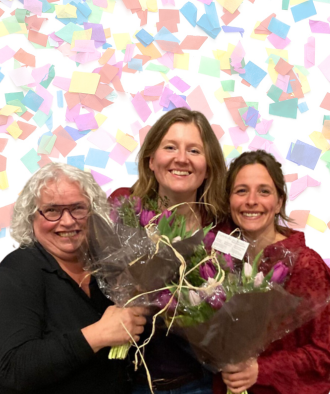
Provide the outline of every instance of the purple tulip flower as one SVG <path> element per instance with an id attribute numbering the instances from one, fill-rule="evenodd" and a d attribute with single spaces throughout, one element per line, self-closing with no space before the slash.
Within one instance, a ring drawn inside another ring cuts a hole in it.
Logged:
<path id="1" fill-rule="evenodd" d="M 155 211 L 143 210 L 142 211 L 140 215 L 140 223 L 142 227 L 146 226 L 155 215 Z"/>
<path id="2" fill-rule="evenodd" d="M 202 279 L 208 280 L 210 278 L 214 278 L 216 274 L 217 271 L 215 266 L 214 265 L 211 261 L 207 261 L 206 263 L 199 266 L 199 273 Z"/>
<path id="3" fill-rule="evenodd" d="M 210 231 L 210 233 L 209 231 L 205 237 L 204 237 L 203 241 L 205 248 L 208 252 L 210 249 L 211 251 L 212 245 L 216 236 L 215 233 Z"/>
<path id="4" fill-rule="evenodd" d="M 163 291 L 159 292 L 156 302 L 160 309 L 163 309 L 169 302 L 172 296 L 172 293 L 168 290 L 161 290 Z M 169 311 L 174 311 L 177 305 L 177 301 L 173 296 L 173 298 L 168 308 Z"/>
<path id="5" fill-rule="evenodd" d="M 159 223 L 161 219 L 165 216 L 167 218 L 169 218 L 172 214 L 172 212 L 168 210 L 164 210 L 162 213 L 155 222 L 157 224 Z"/>
<path id="6" fill-rule="evenodd" d="M 122 203 L 116 196 L 111 202 L 112 202 L 112 206 L 115 208 L 117 208 L 121 207 Z"/>
<path id="7" fill-rule="evenodd" d="M 221 287 L 223 286 L 218 286 L 212 295 L 207 297 L 206 300 L 207 303 L 212 306 L 212 308 L 216 309 L 217 310 L 221 308 L 226 300 L 226 295 L 224 289 Z"/>
<path id="8" fill-rule="evenodd" d="M 288 274 L 289 270 L 283 263 L 283 262 L 279 261 L 274 267 L 273 276 L 272 274 L 271 280 L 272 282 L 279 283 L 279 284 L 283 283 Z"/>

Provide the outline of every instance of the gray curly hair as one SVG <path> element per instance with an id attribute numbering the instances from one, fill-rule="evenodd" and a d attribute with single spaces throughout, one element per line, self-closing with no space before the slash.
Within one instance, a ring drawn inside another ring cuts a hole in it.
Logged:
<path id="1" fill-rule="evenodd" d="M 64 178 L 69 181 L 78 183 L 82 193 L 90 202 L 93 212 L 98 214 L 109 223 L 110 221 L 109 216 L 110 208 L 107 199 L 106 194 L 96 182 L 91 174 L 83 171 L 77 168 L 64 163 L 50 163 L 43 167 L 35 174 L 31 177 L 24 187 L 15 204 L 14 209 L 11 226 L 11 236 L 22 246 L 29 246 L 36 242 L 33 230 L 34 215 L 38 209 L 37 205 L 37 201 L 40 197 L 42 189 L 47 186 L 49 182 L 53 181 L 57 182 Z"/>

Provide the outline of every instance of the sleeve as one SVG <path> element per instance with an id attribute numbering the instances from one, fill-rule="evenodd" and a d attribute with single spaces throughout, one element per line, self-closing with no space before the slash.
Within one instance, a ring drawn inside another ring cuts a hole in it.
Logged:
<path id="1" fill-rule="evenodd" d="M 32 390 L 58 382 L 89 361 L 95 355 L 80 330 L 68 332 L 59 332 L 49 335 L 45 335 L 45 320 L 47 312 L 44 303 L 44 293 L 41 270 L 34 268 L 30 261 L 22 261 L 22 270 L 13 269 L 10 264 L 0 267 L 0 308 L 1 312 L 0 331 L 0 386 L 19 391 Z"/>
<path id="2" fill-rule="evenodd" d="M 286 288 L 290 293 L 309 299 L 314 307 L 316 317 L 280 340 L 275 342 L 258 358 L 259 370 L 257 384 L 252 387 L 251 393 L 264 393 L 265 386 L 274 389 L 270 392 L 285 394 L 298 393 L 302 394 L 317 393 L 327 393 L 330 389 L 329 371 L 330 367 L 330 306 L 324 307 L 329 300 L 330 280 L 329 270 L 319 255 L 311 249 L 307 248 L 301 256 L 295 266 L 290 279 Z"/>

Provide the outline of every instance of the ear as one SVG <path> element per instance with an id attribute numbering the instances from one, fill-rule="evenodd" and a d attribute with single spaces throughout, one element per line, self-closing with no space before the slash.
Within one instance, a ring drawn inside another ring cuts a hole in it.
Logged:
<path id="1" fill-rule="evenodd" d="M 154 162 L 154 158 L 152 155 L 149 159 L 149 167 L 151 171 L 154 171 L 154 167 L 153 162 Z"/>
<path id="2" fill-rule="evenodd" d="M 278 200 L 278 202 L 276 208 L 276 214 L 280 213 L 281 207 L 282 209 L 283 201 L 283 197 L 280 197 Z"/>

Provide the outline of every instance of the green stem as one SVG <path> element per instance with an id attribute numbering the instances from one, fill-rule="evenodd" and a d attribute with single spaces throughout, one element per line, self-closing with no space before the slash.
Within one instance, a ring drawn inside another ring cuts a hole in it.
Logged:
<path id="1" fill-rule="evenodd" d="M 128 352 L 131 346 L 131 343 L 126 343 L 126 344 L 119 346 L 112 347 L 109 353 L 108 359 L 120 359 L 122 360 L 126 358 L 128 354 Z"/>

